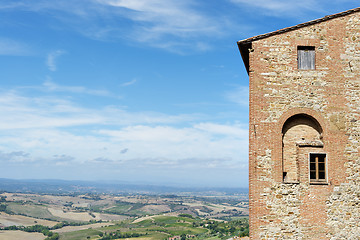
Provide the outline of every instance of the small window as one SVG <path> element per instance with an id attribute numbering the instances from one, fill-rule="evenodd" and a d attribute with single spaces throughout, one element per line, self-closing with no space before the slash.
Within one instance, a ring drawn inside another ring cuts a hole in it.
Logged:
<path id="1" fill-rule="evenodd" d="M 326 182 L 326 154 L 322 153 L 310 153 L 310 182 Z"/>
<path id="2" fill-rule="evenodd" d="M 298 46 L 298 69 L 304 70 L 308 70 L 315 69 L 315 47 L 313 46 Z"/>

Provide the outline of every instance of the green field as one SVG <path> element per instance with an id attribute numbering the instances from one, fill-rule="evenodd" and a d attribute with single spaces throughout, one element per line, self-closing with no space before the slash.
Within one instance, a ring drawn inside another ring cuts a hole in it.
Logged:
<path id="1" fill-rule="evenodd" d="M 227 239 L 233 236 L 246 235 L 248 234 L 248 221 L 246 217 L 240 220 L 227 222 L 207 220 L 206 219 L 169 216 L 158 216 L 151 219 L 147 219 L 137 223 L 133 223 L 129 220 L 122 221 L 113 226 L 101 227 L 96 229 L 92 229 L 70 232 L 72 233 L 60 233 L 60 240 L 81 239 L 103 239 L 99 236 L 105 237 L 117 234 L 129 235 L 138 234 L 138 237 L 128 237 L 132 239 L 147 239 L 162 240 L 174 236 L 191 236 L 192 239 Z"/>
<path id="2" fill-rule="evenodd" d="M 93 229 L 85 229 L 87 230 L 83 230 L 71 232 L 60 234 L 60 240 L 75 240 L 92 239 L 98 239 L 101 232 L 101 231 Z M 88 238 L 89 237 L 91 238 Z"/>
<path id="3" fill-rule="evenodd" d="M 8 203 L 7 205 L 7 209 L 14 213 L 19 215 L 23 215 L 37 218 L 48 219 L 56 220 L 56 218 L 48 211 L 47 207 L 46 207 L 42 205 L 26 204 L 14 202 L 15 203 Z"/>
<path id="4" fill-rule="evenodd" d="M 143 216 L 147 214 L 148 213 L 140 210 L 139 209 L 146 205 L 139 203 L 133 203 L 117 201 L 115 205 L 113 207 L 105 209 L 97 208 L 91 209 L 96 211 L 101 212 L 113 214 L 123 215 L 134 216 Z"/>

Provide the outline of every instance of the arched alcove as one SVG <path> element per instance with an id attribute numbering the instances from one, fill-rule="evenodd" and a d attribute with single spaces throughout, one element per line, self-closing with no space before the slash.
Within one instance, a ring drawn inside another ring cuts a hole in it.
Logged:
<path id="1" fill-rule="evenodd" d="M 323 130 L 318 121 L 314 118 L 309 115 L 305 114 L 297 114 L 287 119 L 283 126 L 282 131 L 282 154 L 283 180 L 284 182 L 293 183 L 299 182 L 300 174 L 299 160 L 300 150 L 299 148 L 308 147 L 315 148 L 323 148 L 322 135 Z"/>

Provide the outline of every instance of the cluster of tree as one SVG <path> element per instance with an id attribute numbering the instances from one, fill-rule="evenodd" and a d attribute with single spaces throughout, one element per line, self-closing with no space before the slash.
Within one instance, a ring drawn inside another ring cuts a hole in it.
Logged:
<path id="1" fill-rule="evenodd" d="M 10 215 L 12 215 L 15 213 L 13 212 L 8 208 L 6 204 L 0 204 L 0 212 L 4 212 Z"/>
<path id="2" fill-rule="evenodd" d="M 102 240 L 109 240 L 123 238 L 134 238 L 142 236 L 142 234 L 136 233 L 122 233 L 119 231 L 115 232 L 105 233 L 101 233 L 99 234 L 101 238 L 99 239 Z"/>
<path id="3" fill-rule="evenodd" d="M 70 201 L 71 202 L 65 201 L 67 202 L 63 205 L 66 207 L 71 207 L 74 203 Z"/>
<path id="4" fill-rule="evenodd" d="M 190 214 L 182 213 L 177 216 L 182 217 L 192 218 L 194 217 Z"/>
<path id="5" fill-rule="evenodd" d="M 98 201 L 102 199 L 98 194 L 92 193 L 88 193 L 86 194 L 80 198 L 91 200 Z"/>
<path id="6" fill-rule="evenodd" d="M 35 225 L 31 226 L 26 226 L 28 227 L 20 226 L 14 226 L 4 227 L 3 230 L 18 230 L 26 232 L 36 232 L 41 233 L 48 237 L 44 240 L 57 240 L 59 239 L 59 235 L 60 234 L 51 232 L 49 227 L 41 225 Z"/>
<path id="7" fill-rule="evenodd" d="M 97 223 L 101 223 L 103 221 L 101 220 L 97 220 L 99 221 L 93 220 L 91 220 L 87 222 L 71 222 L 65 221 L 58 223 L 49 229 L 53 230 L 58 229 L 59 229 L 66 226 L 79 226 L 91 224 Z"/>
<path id="8" fill-rule="evenodd" d="M 227 222 L 222 222 L 214 221 L 208 220 L 210 221 L 203 222 L 199 225 L 209 229 L 211 233 L 212 234 L 222 236 L 230 235 L 247 236 L 249 235 L 249 226 L 247 221 L 245 220 L 238 220 Z"/>
<path id="9" fill-rule="evenodd" d="M 0 204 L 0 210 L 1 212 L 5 212 L 7 207 L 7 205 L 5 204 Z"/>
<path id="10" fill-rule="evenodd" d="M 59 234 L 57 233 L 55 233 L 51 236 L 49 236 L 45 239 L 43 240 L 59 240 Z"/>

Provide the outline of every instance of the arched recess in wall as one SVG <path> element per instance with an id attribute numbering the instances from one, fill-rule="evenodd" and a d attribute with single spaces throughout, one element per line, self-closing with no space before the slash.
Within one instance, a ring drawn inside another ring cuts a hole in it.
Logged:
<path id="1" fill-rule="evenodd" d="M 305 154 L 310 154 L 310 152 L 322 152 L 324 146 L 322 138 L 323 129 L 317 120 L 313 117 L 307 114 L 297 114 L 292 116 L 286 120 L 282 128 L 282 159 L 283 177 L 283 181 L 289 183 L 298 183 L 300 180 L 300 168 L 309 166 L 309 170 L 312 171 L 313 165 L 310 160 L 304 160 Z M 319 178 L 319 169 L 316 173 Z M 311 166 L 307 165 L 310 163 Z M 318 161 L 317 157 L 316 161 Z"/>

